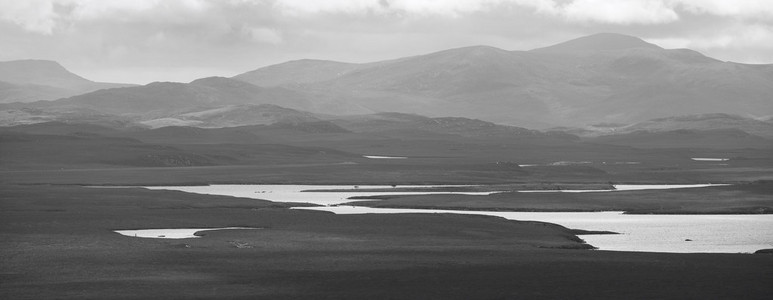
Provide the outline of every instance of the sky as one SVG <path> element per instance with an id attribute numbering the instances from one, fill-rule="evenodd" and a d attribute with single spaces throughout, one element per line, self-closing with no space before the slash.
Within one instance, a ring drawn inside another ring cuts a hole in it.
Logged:
<path id="1" fill-rule="evenodd" d="M 94 81 L 144 84 L 155 81 L 187 82 L 209 76 L 232 76 L 262 67 L 291 60 L 308 58 L 353 62 L 368 62 L 424 54 L 447 49 L 475 45 L 487 45 L 509 50 L 528 50 L 599 32 L 612 32 L 636 36 L 666 48 L 689 48 L 721 60 L 745 63 L 773 63 L 773 0 L 121 0 L 0 0 L 0 61 L 27 59 L 55 60 L 71 71 Z"/>

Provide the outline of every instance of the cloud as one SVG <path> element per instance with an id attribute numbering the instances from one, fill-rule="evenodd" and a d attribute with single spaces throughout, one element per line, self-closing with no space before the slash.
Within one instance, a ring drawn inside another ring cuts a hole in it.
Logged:
<path id="1" fill-rule="evenodd" d="M 557 11 L 571 21 L 595 22 L 619 24 L 646 24 L 669 23 L 679 20 L 679 15 L 670 7 L 664 2 L 656 0 L 617 0 L 613 1 L 603 0 L 576 0 L 559 8 Z"/>
<path id="2" fill-rule="evenodd" d="M 258 28 L 245 28 L 245 32 L 249 35 L 250 38 L 257 42 L 271 44 L 275 45 L 283 42 L 283 38 L 279 32 L 273 29 L 260 27 Z"/>
<path id="3" fill-rule="evenodd" d="M 51 34 L 56 24 L 55 20 L 56 16 L 53 9 L 53 5 L 51 1 L 39 0 L 20 1 L 12 0 L 0 0 L 0 20 L 6 21 L 19 26 L 28 31 L 41 34 Z"/>
<path id="4" fill-rule="evenodd" d="M 769 0 L 735 0 L 731 1 L 725 0 L 672 0 L 666 2 L 673 6 L 682 8 L 686 11 L 695 14 L 710 14 L 720 16 L 728 16 L 744 18 L 759 18 L 764 17 L 769 18 L 773 17 L 773 3 Z"/>
<path id="5" fill-rule="evenodd" d="M 491 11 L 503 5 L 516 6 L 540 10 L 551 9 L 555 6 L 552 0 L 338 0 L 316 1 L 294 0 L 277 0 L 274 5 L 285 14 L 293 16 L 299 16 L 322 13 L 339 14 L 375 14 L 403 16 L 410 15 L 430 15 L 450 17 L 460 17 L 467 14 L 484 11 Z"/>

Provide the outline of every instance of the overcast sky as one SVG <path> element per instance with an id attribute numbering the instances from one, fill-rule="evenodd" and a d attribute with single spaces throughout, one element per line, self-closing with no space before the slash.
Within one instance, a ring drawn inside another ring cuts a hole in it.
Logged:
<path id="1" fill-rule="evenodd" d="M 122 0 L 0 0 L 0 61 L 23 59 L 43 59 L 56 60 L 73 72 L 95 81 L 135 83 L 143 84 L 154 81 L 188 81 L 207 76 L 231 76 L 265 66 L 295 59 L 310 58 L 354 62 L 368 62 L 473 45 L 488 45 L 510 50 L 527 50 L 598 32 L 615 32 L 637 36 L 666 48 L 689 48 L 718 59 L 748 63 L 773 63 L 773 0 Z"/>

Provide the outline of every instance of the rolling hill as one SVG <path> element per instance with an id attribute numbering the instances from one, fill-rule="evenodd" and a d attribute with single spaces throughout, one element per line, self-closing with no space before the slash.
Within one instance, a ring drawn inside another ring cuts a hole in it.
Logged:
<path id="1" fill-rule="evenodd" d="M 474 46 L 385 61 L 359 64 L 314 60 L 298 60 L 262 68 L 229 78 L 217 77 L 202 78 L 189 83 L 157 82 L 142 86 L 105 89 L 54 101 L 40 101 L 29 103 L 0 104 L 1 116 L 0 124 L 13 125 L 50 121 L 97 120 L 107 125 L 112 115 L 122 123 L 130 122 L 153 128 L 169 126 L 222 127 L 268 124 L 279 122 L 311 122 L 323 119 L 339 119 L 339 125 L 355 120 L 360 115 L 371 115 L 370 122 L 378 122 L 372 115 L 384 112 L 415 114 L 436 118 L 450 116 L 529 128 L 578 127 L 601 123 L 623 125 L 643 122 L 654 119 L 688 115 L 708 115 L 722 113 L 759 119 L 773 115 L 773 65 L 751 65 L 720 61 L 686 49 L 665 49 L 634 37 L 616 34 L 597 34 L 530 51 L 509 51 L 487 46 Z M 47 62 L 49 72 L 57 76 L 31 72 L 5 77 L 34 84 L 46 82 L 56 86 L 71 86 L 83 78 L 62 75 L 67 70 Z M 767 136 L 768 129 L 762 123 L 740 129 L 755 135 Z M 667 130 L 689 129 L 706 130 L 736 128 L 736 125 L 702 128 L 685 125 Z M 619 133 L 628 133 L 648 128 L 632 127 Z M 334 116 L 355 116 L 348 120 Z M 458 122 L 447 118 L 446 123 Z"/>
<path id="2" fill-rule="evenodd" d="M 222 78 L 213 77 L 196 80 L 190 83 L 156 82 L 141 86 L 101 90 L 56 101 L 34 103 L 39 107 L 75 107 L 92 109 L 100 112 L 119 115 L 124 114 L 141 114 L 149 117 L 156 116 L 164 116 L 210 109 L 226 105 L 243 104 L 282 104 L 288 107 L 298 107 L 303 100 L 297 93 L 283 88 L 261 88 L 248 83 Z"/>
<path id="3" fill-rule="evenodd" d="M 773 123 L 734 115 L 717 113 L 719 114 L 708 114 L 681 116 L 655 119 L 642 122 L 616 129 L 616 133 L 628 133 L 638 131 L 663 132 L 683 129 L 690 130 L 711 130 L 734 129 L 769 139 L 773 138 Z"/>
<path id="4" fill-rule="evenodd" d="M 72 73 L 56 62 L 44 60 L 19 60 L 15 61 L 0 62 L 0 103 L 21 102 L 28 102 L 40 100 L 53 100 L 81 94 L 101 89 L 131 86 L 133 85 L 126 84 L 94 82 Z"/>
<path id="5" fill-rule="evenodd" d="M 358 64 L 306 60 L 290 62 L 259 69 L 232 77 L 261 86 L 279 86 L 309 93 L 312 101 L 325 103 L 333 99 L 378 112 L 392 111 L 433 116 L 457 116 L 528 127 L 573 126 L 603 122 L 633 123 L 655 118 L 693 114 L 716 113 L 763 116 L 773 114 L 773 105 L 768 98 L 773 92 L 773 65 L 750 65 L 719 61 L 687 49 L 665 49 L 633 37 L 616 34 L 597 34 L 548 47 L 527 51 L 510 51 L 484 46 L 468 47 L 382 62 Z"/>

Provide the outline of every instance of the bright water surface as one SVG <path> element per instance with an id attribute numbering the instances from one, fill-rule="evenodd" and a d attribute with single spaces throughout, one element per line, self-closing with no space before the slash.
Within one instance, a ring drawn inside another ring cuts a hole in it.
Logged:
<path id="1" fill-rule="evenodd" d="M 711 252 L 724 253 L 753 252 L 760 249 L 773 248 L 773 215 L 627 215 L 617 212 L 501 212 L 374 208 L 350 206 L 326 206 L 322 207 L 299 207 L 299 209 L 322 210 L 342 214 L 383 213 L 447 213 L 489 215 L 514 220 L 528 220 L 554 223 L 575 229 L 621 232 L 617 235 L 581 235 L 583 239 L 602 250 L 664 252 Z M 208 186 L 147 187 L 151 189 L 165 189 L 204 194 L 225 195 L 269 200 L 283 202 L 301 202 L 328 205 L 345 202 L 346 198 L 354 196 L 400 194 L 430 194 L 425 192 L 408 193 L 398 192 L 393 193 L 361 192 L 354 190 L 347 192 L 302 192 L 303 190 L 320 189 L 354 189 L 354 186 L 282 185 L 214 185 Z M 620 190 L 632 190 L 678 188 L 700 188 L 708 185 L 671 186 L 657 185 L 615 186 Z M 390 188 L 390 186 L 359 186 L 359 188 Z M 430 187 L 428 186 L 398 186 L 402 187 Z M 466 194 L 489 194 L 488 193 L 464 193 Z M 603 190 L 599 192 L 615 192 L 608 190 Z M 452 194 L 447 192 L 435 194 Z"/>
<path id="2" fill-rule="evenodd" d="M 225 227 L 223 228 L 190 228 L 168 229 L 151 229 L 129 230 L 116 230 L 115 232 L 125 236 L 147 238 L 175 239 L 196 238 L 200 237 L 193 234 L 202 231 L 224 230 L 245 229 L 258 229 L 260 228 L 240 227 Z"/>
<path id="3" fill-rule="evenodd" d="M 397 156 L 388 156 L 370 155 L 366 155 L 362 157 L 373 159 L 407 159 L 407 157 Z"/>
<path id="4" fill-rule="evenodd" d="M 307 185 L 212 185 L 208 186 L 154 186 L 145 188 L 152 189 L 174 190 L 200 194 L 223 195 L 239 197 L 262 199 L 278 202 L 309 203 L 324 205 L 331 205 L 354 201 L 346 199 L 353 196 L 398 195 L 454 194 L 477 195 L 487 195 L 498 192 L 375 192 L 357 192 L 356 188 L 365 189 L 385 189 L 392 188 L 392 186 L 371 186 L 365 185 L 361 186 Z M 302 192 L 306 190 L 324 190 L 326 189 L 352 189 L 352 192 Z M 435 186 L 401 185 L 396 187 L 403 188 L 439 187 Z M 369 200 L 356 200 L 359 201 L 370 201 Z"/>
<path id="5" fill-rule="evenodd" d="M 517 192 L 540 193 L 553 193 L 557 192 L 572 193 L 607 192 L 622 191 L 651 190 L 676 189 L 689 188 L 695 188 L 717 186 L 726 186 L 730 184 L 684 184 L 680 185 L 662 184 L 633 185 L 632 185 L 619 184 L 614 186 L 614 189 L 593 190 L 521 190 Z"/>

